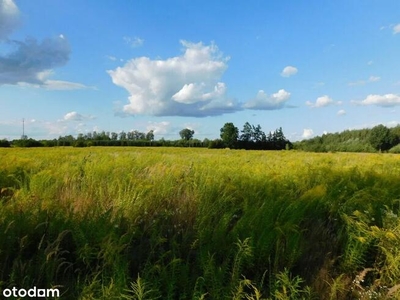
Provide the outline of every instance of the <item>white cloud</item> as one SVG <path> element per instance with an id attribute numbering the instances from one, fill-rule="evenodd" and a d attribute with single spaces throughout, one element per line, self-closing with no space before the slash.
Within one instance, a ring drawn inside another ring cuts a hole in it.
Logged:
<path id="1" fill-rule="evenodd" d="M 362 86 L 366 84 L 366 81 L 362 80 L 358 80 L 358 81 L 349 82 L 348 85 L 349 86 Z"/>
<path id="2" fill-rule="evenodd" d="M 394 26 L 393 27 L 393 34 L 397 34 L 400 33 L 400 23 Z"/>
<path id="3" fill-rule="evenodd" d="M 43 83 L 42 87 L 49 90 L 71 90 L 84 89 L 89 88 L 89 87 L 80 83 L 71 82 L 67 81 L 55 80 L 47 80 Z"/>
<path id="4" fill-rule="evenodd" d="M 366 83 L 370 83 L 380 81 L 381 78 L 378 76 L 371 76 L 367 79 L 369 80 L 360 80 L 348 83 L 348 86 L 362 86 L 368 84 Z"/>
<path id="5" fill-rule="evenodd" d="M 259 90 L 259 91 L 256 96 L 256 97 L 246 102 L 243 106 L 243 107 L 248 109 L 263 110 L 272 110 L 279 109 L 283 108 L 285 104 L 290 98 L 291 93 L 284 90 L 285 89 L 280 89 L 279 91 L 271 95 L 266 94 L 263 90 Z"/>
<path id="6" fill-rule="evenodd" d="M 281 73 L 281 76 L 284 77 L 289 77 L 296 74 L 298 71 L 299 70 L 295 67 L 291 66 L 286 66 Z"/>
<path id="7" fill-rule="evenodd" d="M 306 139 L 311 137 L 315 134 L 314 133 L 312 129 L 304 129 L 303 131 L 302 138 Z"/>
<path id="8" fill-rule="evenodd" d="M 194 116 L 199 117 L 203 116 L 216 115 L 239 110 L 239 106 L 236 102 L 226 96 L 226 85 L 220 80 L 227 67 L 228 58 L 223 56 L 215 44 L 207 46 L 202 43 L 193 43 L 185 41 L 180 41 L 184 48 L 182 55 L 170 58 L 153 60 L 147 57 L 140 57 L 129 60 L 124 66 L 106 72 L 112 77 L 113 83 L 124 88 L 130 93 L 129 104 L 123 106 L 123 112 L 130 115 L 141 114 L 160 116 Z"/>
<path id="9" fill-rule="evenodd" d="M 83 115 L 75 111 L 71 111 L 73 112 L 69 112 L 64 115 L 63 119 L 57 121 L 60 122 L 77 121 L 82 122 L 80 121 L 94 120 L 95 118 L 94 116 L 90 115 Z"/>
<path id="10" fill-rule="evenodd" d="M 317 98 L 315 105 L 315 107 L 324 107 L 329 105 L 333 103 L 334 101 L 328 96 L 327 95 Z"/>
<path id="11" fill-rule="evenodd" d="M 361 105 L 374 105 L 384 107 L 391 107 L 400 105 L 400 96 L 395 94 L 375 95 L 372 94 L 367 96 L 364 100 L 359 101 L 355 100 L 352 100 L 351 103 Z"/>
<path id="12" fill-rule="evenodd" d="M 81 121 L 83 120 L 83 116 L 80 114 L 74 111 L 70 112 L 64 115 L 63 119 L 67 121 Z"/>
<path id="13" fill-rule="evenodd" d="M 6 39 L 11 32 L 15 30 L 18 26 L 20 22 L 19 19 L 19 10 L 13 0 L 0 0 L 0 40 Z"/>
<path id="14" fill-rule="evenodd" d="M 395 127 L 399 125 L 400 125 L 399 121 L 390 121 L 386 123 L 386 126 L 389 127 Z"/>
<path id="15" fill-rule="evenodd" d="M 178 102 L 186 104 L 192 104 L 201 101 L 205 101 L 220 97 L 224 95 L 226 91 L 226 87 L 224 83 L 219 82 L 214 86 L 214 90 L 207 93 L 204 93 L 203 89 L 205 88 L 204 82 L 200 83 L 201 84 L 195 83 L 185 84 L 182 89 L 172 96 L 172 99 Z"/>
<path id="16" fill-rule="evenodd" d="M 328 106 L 332 104 L 341 104 L 341 102 L 335 102 L 332 98 L 327 95 L 323 95 L 325 96 L 318 97 L 315 102 L 316 103 L 310 102 L 312 101 L 307 101 L 306 104 L 308 106 L 316 108 L 324 107 Z"/>
<path id="17" fill-rule="evenodd" d="M 149 122 L 146 128 L 147 131 L 154 130 L 154 134 L 157 135 L 169 134 L 171 130 L 171 123 L 167 121 L 163 121 L 161 122 Z"/>
<path id="18" fill-rule="evenodd" d="M 54 80 L 46 80 L 39 84 L 32 84 L 24 82 L 18 82 L 17 85 L 21 87 L 36 88 L 43 88 L 47 90 L 72 90 L 85 89 L 89 88 L 96 89 L 93 87 L 89 87 L 85 85 L 78 83 L 66 81 Z"/>
<path id="19" fill-rule="evenodd" d="M 145 40 L 138 37 L 129 37 L 125 36 L 124 38 L 123 36 L 124 41 L 133 48 L 136 48 L 142 46 Z"/>
<path id="20" fill-rule="evenodd" d="M 341 116 L 346 115 L 346 111 L 342 109 L 343 110 L 339 110 L 337 113 L 337 115 Z"/>

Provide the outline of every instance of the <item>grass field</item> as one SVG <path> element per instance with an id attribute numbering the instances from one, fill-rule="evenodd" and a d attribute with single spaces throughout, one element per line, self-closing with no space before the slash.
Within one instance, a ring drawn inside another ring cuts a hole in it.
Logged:
<path id="1" fill-rule="evenodd" d="M 0 290 L 16 287 L 28 289 L 33 286 L 44 288 L 58 287 L 62 294 L 61 299 L 397 299 L 400 295 L 400 156 L 388 154 L 351 154 L 337 153 L 317 154 L 288 151 L 247 151 L 176 148 L 101 148 L 0 149 Z"/>

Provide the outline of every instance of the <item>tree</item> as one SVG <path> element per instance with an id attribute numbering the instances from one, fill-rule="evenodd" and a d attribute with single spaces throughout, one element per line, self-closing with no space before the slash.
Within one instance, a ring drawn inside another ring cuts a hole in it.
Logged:
<path id="1" fill-rule="evenodd" d="M 194 130 L 193 130 L 186 128 L 182 130 L 179 133 L 180 136 L 182 140 L 184 140 L 188 141 L 193 138 L 194 132 L 195 134 Z"/>
<path id="2" fill-rule="evenodd" d="M 253 134 L 253 130 L 252 125 L 251 125 L 247 122 L 246 122 L 243 127 L 243 130 L 241 132 L 240 138 L 239 136 L 240 141 L 246 142 L 250 142 L 252 139 Z"/>
<path id="3" fill-rule="evenodd" d="M 255 127 L 253 124 L 252 129 L 252 137 L 253 141 L 257 143 L 264 142 L 266 141 L 266 136 L 264 132 L 262 130 L 260 125 L 259 124 Z"/>
<path id="4" fill-rule="evenodd" d="M 226 147 L 233 148 L 234 148 L 237 142 L 239 135 L 239 131 L 237 127 L 235 127 L 233 123 L 225 123 L 223 127 L 223 128 L 220 129 L 220 136 L 222 140 Z"/>
<path id="5" fill-rule="evenodd" d="M 5 139 L 1 139 L 3 140 L 0 140 L 0 147 L 10 147 L 10 145 L 11 145 L 9 141 Z"/>
<path id="6" fill-rule="evenodd" d="M 122 141 L 127 139 L 127 134 L 123 131 L 119 133 L 119 140 L 121 140 Z"/>
<path id="7" fill-rule="evenodd" d="M 111 140 L 112 140 L 116 141 L 118 138 L 118 134 L 115 132 L 111 132 Z"/>
<path id="8" fill-rule="evenodd" d="M 155 140 L 154 139 L 154 130 L 150 130 L 146 135 L 146 140 L 151 141 Z"/>
<path id="9" fill-rule="evenodd" d="M 377 150 L 382 151 L 388 150 L 390 147 L 390 130 L 385 126 L 381 124 L 372 128 L 369 135 L 369 141 L 372 147 L 373 147 Z"/>
<path id="10" fill-rule="evenodd" d="M 275 130 L 275 131 L 272 135 L 272 141 L 274 144 L 275 151 L 276 150 L 282 150 L 286 148 L 286 144 L 289 143 L 289 142 L 284 135 L 281 126 L 280 128 Z"/>

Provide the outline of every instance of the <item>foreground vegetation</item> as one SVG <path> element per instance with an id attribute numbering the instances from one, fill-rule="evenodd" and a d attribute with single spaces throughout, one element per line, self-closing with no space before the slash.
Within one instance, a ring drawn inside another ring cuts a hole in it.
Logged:
<path id="1" fill-rule="evenodd" d="M 256 151 L 173 148 L 97 148 L 0 149 L 0 290 L 16 286 L 22 289 L 59 287 L 63 299 L 393 299 L 400 298 L 400 220 L 398 216 L 400 205 L 400 157 L 392 154 L 315 154 L 287 151 Z"/>

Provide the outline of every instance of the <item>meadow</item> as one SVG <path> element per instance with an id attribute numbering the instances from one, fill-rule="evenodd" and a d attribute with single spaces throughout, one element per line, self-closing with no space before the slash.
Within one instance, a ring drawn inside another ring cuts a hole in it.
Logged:
<path id="1" fill-rule="evenodd" d="M 0 291 L 14 287 L 29 289 L 33 286 L 44 288 L 58 287 L 63 299 L 350 299 L 400 299 L 400 156 L 393 154 L 338 153 L 308 153 L 292 151 L 256 151 L 192 148 L 171 148 L 97 147 L 81 148 L 62 147 L 34 149 L 20 148 L 0 149 Z"/>

